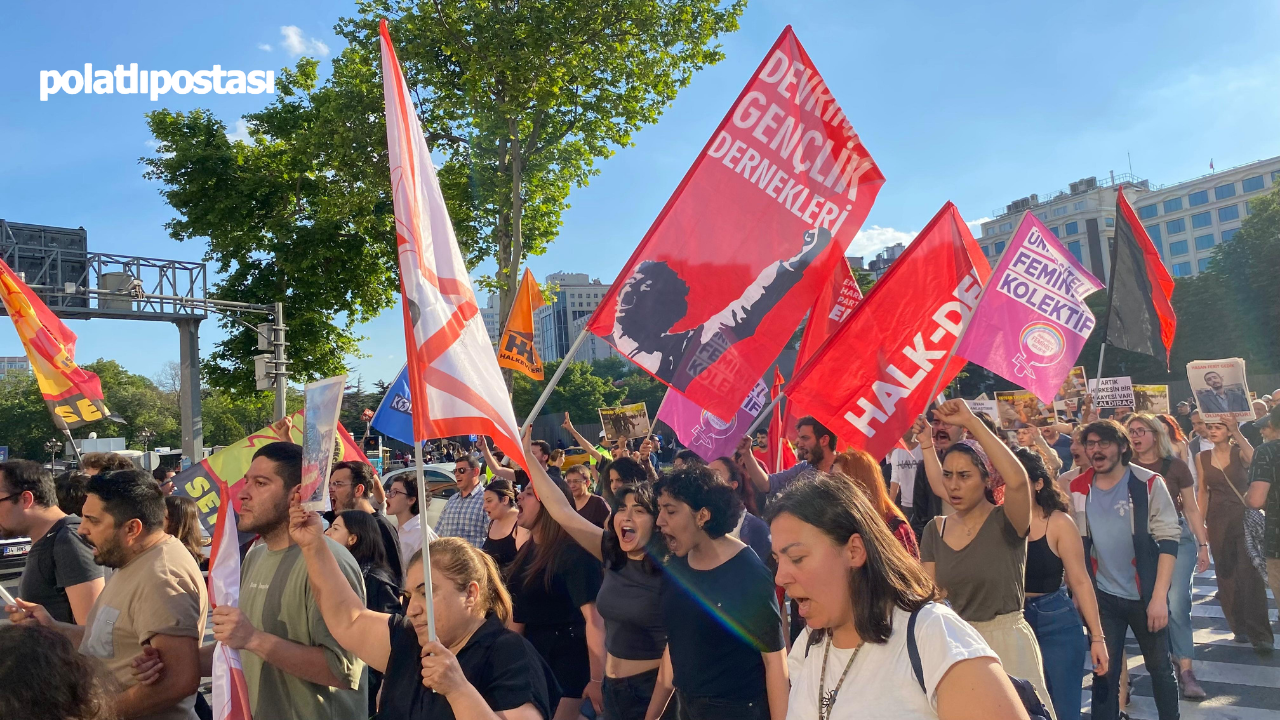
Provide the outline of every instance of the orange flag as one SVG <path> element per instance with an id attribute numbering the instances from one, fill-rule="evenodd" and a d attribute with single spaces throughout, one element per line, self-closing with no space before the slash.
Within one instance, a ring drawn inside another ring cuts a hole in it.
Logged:
<path id="1" fill-rule="evenodd" d="M 533 345 L 533 312 L 545 304 L 540 290 L 530 270 L 526 268 L 512 308 L 510 312 L 505 330 L 499 343 L 498 366 L 516 370 L 535 380 L 541 380 L 544 376 L 542 364 Z"/>

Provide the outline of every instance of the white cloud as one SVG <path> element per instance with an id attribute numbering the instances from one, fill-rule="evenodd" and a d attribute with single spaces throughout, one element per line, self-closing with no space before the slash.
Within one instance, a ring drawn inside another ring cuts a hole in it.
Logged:
<path id="1" fill-rule="evenodd" d="M 268 52 L 272 51 L 272 45 L 265 43 L 260 43 L 257 47 L 261 50 Z"/>
<path id="2" fill-rule="evenodd" d="M 298 26 L 281 26 L 281 33 L 283 37 L 283 46 L 292 56 L 300 56 L 306 54 L 312 54 L 322 56 L 327 56 L 329 52 L 328 46 L 324 43 L 313 38 L 307 38 Z"/>
<path id="3" fill-rule="evenodd" d="M 919 231 L 906 231 L 874 225 L 869 227 L 865 227 L 857 233 L 846 254 L 853 256 L 862 256 L 869 261 L 883 248 L 899 243 L 907 246 Z"/>
<path id="4" fill-rule="evenodd" d="M 976 220 L 966 221 L 966 223 L 969 227 L 971 233 L 975 239 L 981 237 L 982 233 L 982 224 L 990 221 L 992 218 L 985 216 Z"/>
<path id="5" fill-rule="evenodd" d="M 235 124 L 234 130 L 226 132 L 227 139 L 232 142 L 241 141 L 249 144 L 253 144 L 253 140 L 249 134 L 246 120 L 242 119 L 238 119 Z"/>

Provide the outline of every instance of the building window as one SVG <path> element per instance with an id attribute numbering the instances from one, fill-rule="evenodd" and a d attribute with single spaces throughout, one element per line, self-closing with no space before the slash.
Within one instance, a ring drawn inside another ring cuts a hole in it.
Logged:
<path id="1" fill-rule="evenodd" d="M 1003 240 L 995 243 L 994 248 L 994 252 L 998 255 L 1003 252 L 1006 244 Z"/>
<path id="2" fill-rule="evenodd" d="M 1258 175 L 1250 178 L 1245 178 L 1242 182 L 1242 188 L 1243 192 L 1253 192 L 1261 190 L 1264 188 L 1264 180 L 1262 175 Z"/>
<path id="3" fill-rule="evenodd" d="M 1075 256 L 1078 261 L 1083 262 L 1081 251 L 1081 245 L 1079 241 L 1072 241 L 1067 244 L 1068 250 Z"/>
<path id="4" fill-rule="evenodd" d="M 1208 195 L 1208 191 L 1199 191 L 1188 194 L 1188 200 L 1189 206 L 1194 207 L 1209 203 Z"/>
<path id="5" fill-rule="evenodd" d="M 1086 205 L 1085 201 L 1078 201 L 1073 203 L 1072 208 L 1073 211 L 1083 211 Z"/>
<path id="6" fill-rule="evenodd" d="M 1185 262 L 1183 263 L 1178 263 L 1173 266 L 1173 277 L 1187 277 L 1191 276 L 1191 262 Z"/>
<path id="7" fill-rule="evenodd" d="M 1065 231 L 1067 236 L 1078 234 L 1079 230 L 1078 226 L 1078 222 L 1074 221 L 1068 222 L 1065 226 Z"/>
<path id="8" fill-rule="evenodd" d="M 1137 209 L 1138 215 L 1140 219 L 1149 219 L 1157 216 L 1159 211 L 1157 205 L 1153 203 L 1153 204 L 1140 207 Z"/>
<path id="9" fill-rule="evenodd" d="M 1240 216 L 1238 204 L 1219 208 L 1217 209 L 1219 223 L 1238 220 Z"/>
<path id="10" fill-rule="evenodd" d="M 1197 236 L 1194 240 L 1195 247 L 1197 251 L 1202 251 L 1210 249 L 1214 246 L 1214 236 L 1210 234 L 1208 235 Z"/>
<path id="11" fill-rule="evenodd" d="M 991 253 L 990 250 L 990 246 L 984 245 L 980 247 L 985 257 L 990 257 Z"/>
<path id="12" fill-rule="evenodd" d="M 1149 237 L 1159 248 L 1162 236 L 1161 233 L 1161 229 L 1159 223 L 1145 226 Z"/>
<path id="13" fill-rule="evenodd" d="M 1222 242 L 1228 242 L 1232 240 L 1235 235 L 1239 232 L 1239 228 L 1230 229 L 1222 231 L 1221 236 Z"/>
<path id="14" fill-rule="evenodd" d="M 1040 213 L 1036 213 L 1037 218 L 1041 220 L 1042 221 L 1044 221 L 1048 219 L 1047 213 L 1043 212 L 1038 212 Z"/>
<path id="15" fill-rule="evenodd" d="M 1252 215 L 1251 205 L 1251 201 L 1245 201 L 1245 212 L 1246 216 Z"/>
<path id="16" fill-rule="evenodd" d="M 1236 192 L 1234 183 L 1214 187 L 1215 200 L 1223 200 L 1235 196 Z"/>
<path id="17" fill-rule="evenodd" d="M 1192 223 L 1192 227 L 1198 229 L 1198 228 L 1209 227 L 1212 223 L 1212 218 L 1210 212 L 1203 212 L 1191 216 Z"/>
<path id="18" fill-rule="evenodd" d="M 1052 234 L 1056 237 L 1060 237 L 1059 228 L 1058 226 L 1053 226 L 1049 228 Z"/>
<path id="19" fill-rule="evenodd" d="M 1183 208 L 1182 197 L 1177 197 L 1163 201 L 1163 212 L 1167 214 L 1170 213 L 1182 210 Z"/>
<path id="20" fill-rule="evenodd" d="M 1053 208 L 1052 207 L 1051 214 L 1054 217 L 1059 217 L 1066 214 L 1068 210 L 1066 206 L 1061 206 Z"/>
<path id="21" fill-rule="evenodd" d="M 1001 223 L 1000 222 L 999 229 L 1000 232 L 1005 232 L 1013 230 L 1013 223 L 1010 221 Z"/>
<path id="22" fill-rule="evenodd" d="M 1180 218 L 1166 222 L 1166 230 L 1168 234 L 1172 235 L 1185 232 L 1186 228 L 1185 218 Z"/>
<path id="23" fill-rule="evenodd" d="M 1110 228 L 1114 227 L 1115 221 L 1113 217 L 1106 217 L 1104 223 L 1106 228 Z"/>
<path id="24" fill-rule="evenodd" d="M 1198 272 L 1204 273 L 1208 268 L 1211 258 L 1206 257 L 1198 259 L 1197 266 Z"/>
<path id="25" fill-rule="evenodd" d="M 1169 252 L 1172 257 L 1177 257 L 1188 254 L 1188 245 L 1186 240 L 1180 240 L 1182 241 L 1171 242 L 1169 245 Z"/>

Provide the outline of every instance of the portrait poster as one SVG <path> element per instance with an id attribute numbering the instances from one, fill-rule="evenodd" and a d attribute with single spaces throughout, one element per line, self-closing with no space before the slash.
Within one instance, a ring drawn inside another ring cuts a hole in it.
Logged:
<path id="1" fill-rule="evenodd" d="M 1200 413 L 1204 420 L 1216 419 L 1221 420 L 1231 416 L 1238 422 L 1245 422 L 1254 419 L 1247 382 L 1245 361 L 1239 357 L 1226 359 L 1193 361 L 1187 364 L 1188 379 Z"/>
<path id="2" fill-rule="evenodd" d="M 304 509 L 315 511 L 325 511 L 329 502 L 328 480 L 337 444 L 337 426 L 345 384 L 346 374 L 306 384 L 305 389 L 305 409 L 303 441 L 302 496 Z"/>

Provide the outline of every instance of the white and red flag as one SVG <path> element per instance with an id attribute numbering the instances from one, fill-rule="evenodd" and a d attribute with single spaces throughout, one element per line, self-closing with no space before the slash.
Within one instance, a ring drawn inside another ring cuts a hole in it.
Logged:
<path id="1" fill-rule="evenodd" d="M 490 436 L 506 455 L 522 465 L 524 455 L 511 403 L 490 341 L 454 233 L 417 113 L 383 20 L 380 25 L 382 64 L 389 156 L 402 294 L 414 439 L 418 444 L 427 439 L 474 434 Z"/>
<path id="2" fill-rule="evenodd" d="M 211 606 L 237 606 L 240 589 L 240 560 L 236 514 L 227 483 L 218 481 L 221 500 L 213 535 L 208 585 Z M 252 716 L 247 687 L 238 651 L 218 641 L 214 649 L 212 671 L 212 708 L 214 720 L 250 720 Z"/>

